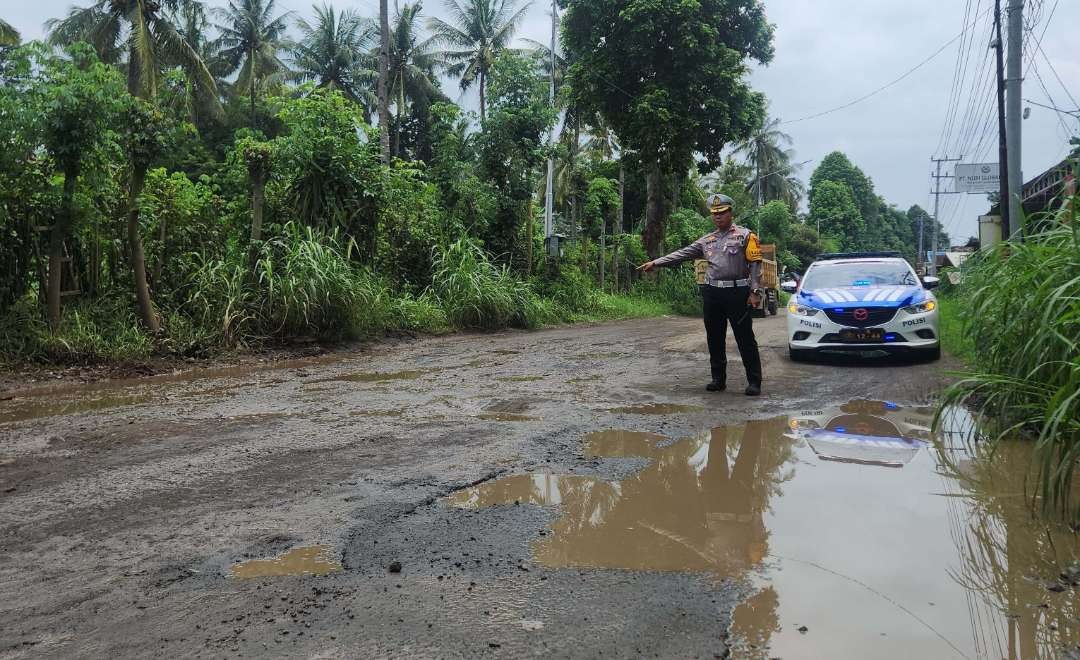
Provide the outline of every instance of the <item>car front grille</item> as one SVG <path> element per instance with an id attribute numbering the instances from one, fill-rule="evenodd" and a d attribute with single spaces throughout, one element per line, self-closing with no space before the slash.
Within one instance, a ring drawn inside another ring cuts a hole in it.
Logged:
<path id="1" fill-rule="evenodd" d="M 895 316 L 897 309 L 893 307 L 867 307 L 863 308 L 847 308 L 838 311 L 832 308 L 824 310 L 829 319 L 836 323 L 850 327 L 868 327 L 877 326 L 889 322 Z M 860 320 L 856 320 L 856 311 L 860 309 L 865 310 L 867 318 Z"/>

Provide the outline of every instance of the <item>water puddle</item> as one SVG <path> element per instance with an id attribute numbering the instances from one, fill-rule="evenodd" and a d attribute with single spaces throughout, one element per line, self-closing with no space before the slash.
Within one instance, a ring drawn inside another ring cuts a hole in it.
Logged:
<path id="1" fill-rule="evenodd" d="M 526 382 L 539 381 L 544 379 L 544 376 L 534 375 L 520 375 L 522 376 L 497 377 L 496 380 L 503 382 Z"/>
<path id="2" fill-rule="evenodd" d="M 428 373 L 433 370 L 405 370 L 396 372 L 362 372 L 327 378 L 313 380 L 307 381 L 310 383 L 318 383 L 344 381 L 347 382 L 377 382 L 401 380 L 415 380 Z"/>
<path id="3" fill-rule="evenodd" d="M 332 547 L 327 545 L 317 545 L 293 549 L 275 558 L 251 560 L 239 563 L 231 567 L 230 572 L 234 578 L 248 578 L 313 575 L 320 576 L 342 571 L 342 566 L 334 557 Z"/>
<path id="4" fill-rule="evenodd" d="M 128 393 L 119 392 L 101 396 L 68 400 L 58 400 L 51 398 L 25 398 L 18 397 L 0 404 L 0 423 L 16 422 L 56 416 L 91 412 L 141 404 L 153 400 L 152 395 L 145 393 Z"/>
<path id="5" fill-rule="evenodd" d="M 610 409 L 607 412 L 618 414 L 664 415 L 671 415 L 690 412 L 698 412 L 704 410 L 703 406 L 692 405 L 661 403 L 651 403 L 638 405 L 618 407 Z"/>
<path id="6" fill-rule="evenodd" d="M 928 408 L 862 399 L 836 408 L 805 411 L 739 426 L 714 428 L 694 437 L 675 439 L 649 433 L 615 430 L 586 435 L 583 453 L 596 457 L 644 457 L 649 463 L 642 470 L 619 481 L 584 475 L 532 474 L 510 476 L 451 494 L 448 501 L 455 506 L 474 509 L 515 503 L 559 507 L 550 531 L 531 543 L 534 562 L 550 568 L 588 568 L 699 573 L 711 580 L 736 579 L 750 594 L 734 611 L 731 640 L 734 658 L 1050 658 L 1080 643 L 1080 534 L 1034 519 L 1023 488 L 1029 478 L 1030 445 L 1003 445 L 989 461 L 958 449 L 927 443 L 933 412 Z M 970 424 L 959 415 L 953 425 Z"/>

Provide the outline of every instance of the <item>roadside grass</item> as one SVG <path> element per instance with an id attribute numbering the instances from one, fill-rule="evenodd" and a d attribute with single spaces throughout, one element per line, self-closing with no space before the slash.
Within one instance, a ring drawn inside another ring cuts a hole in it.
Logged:
<path id="1" fill-rule="evenodd" d="M 1080 494 L 1076 479 L 1080 470 L 1080 220 L 1077 216 L 1080 198 L 1077 194 L 1069 205 L 1055 215 L 1028 220 L 1039 229 L 1020 242 L 1002 242 L 982 254 L 971 264 L 945 318 L 950 319 L 946 340 L 969 363 L 970 371 L 946 392 L 945 405 L 971 403 L 995 420 L 992 442 L 1019 436 L 1035 441 L 1034 459 L 1038 469 L 1037 494 L 1044 512 L 1080 522 Z"/>
<path id="2" fill-rule="evenodd" d="M 351 246 L 334 235 L 289 223 L 250 254 L 246 246 L 231 246 L 225 257 L 193 264 L 188 283 L 173 297 L 161 297 L 162 334 L 152 337 L 140 327 L 131 301 L 124 297 L 87 299 L 65 306 L 59 331 L 51 334 L 35 298 L 30 295 L 0 315 L 0 366 L 30 363 L 86 364 L 143 360 L 154 355 L 205 357 L 235 349 L 246 350 L 304 340 L 333 341 L 376 338 L 394 330 L 438 335 L 465 329 L 494 330 L 507 327 L 536 328 L 548 325 L 651 317 L 674 314 L 700 315 L 700 299 L 690 273 L 670 273 L 654 282 L 641 282 L 629 292 L 613 293 L 600 290 L 594 280 L 569 263 L 548 280 L 523 281 L 505 267 L 493 264 L 479 244 L 467 237 L 435 250 L 431 285 L 418 294 L 400 290 L 351 261 Z"/>
<path id="3" fill-rule="evenodd" d="M 955 295 L 943 295 L 938 297 L 939 306 L 939 326 L 940 338 L 943 350 L 950 355 L 970 364 L 974 357 L 975 345 L 970 335 L 965 332 L 964 310 L 966 303 Z"/>

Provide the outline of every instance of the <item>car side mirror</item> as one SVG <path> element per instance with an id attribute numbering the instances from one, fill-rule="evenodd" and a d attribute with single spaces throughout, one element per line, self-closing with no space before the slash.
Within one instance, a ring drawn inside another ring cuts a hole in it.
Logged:
<path id="1" fill-rule="evenodd" d="M 925 289 L 934 289 L 940 285 L 940 278 L 933 276 L 925 276 L 921 278 L 923 285 Z"/>
<path id="2" fill-rule="evenodd" d="M 797 283 L 792 280 L 781 282 L 780 288 L 784 291 L 788 293 L 795 293 L 797 287 Z"/>

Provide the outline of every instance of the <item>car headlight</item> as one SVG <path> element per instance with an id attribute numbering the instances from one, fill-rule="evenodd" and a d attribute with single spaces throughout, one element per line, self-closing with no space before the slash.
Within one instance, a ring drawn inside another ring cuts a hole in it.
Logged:
<path id="1" fill-rule="evenodd" d="M 820 311 L 819 309 L 799 304 L 793 302 L 789 304 L 788 309 L 789 313 L 800 316 L 811 317 L 817 315 Z"/>
<path id="2" fill-rule="evenodd" d="M 932 300 L 928 300 L 915 304 L 902 308 L 903 311 L 909 314 L 916 314 L 928 312 L 936 309 L 936 301 Z"/>

